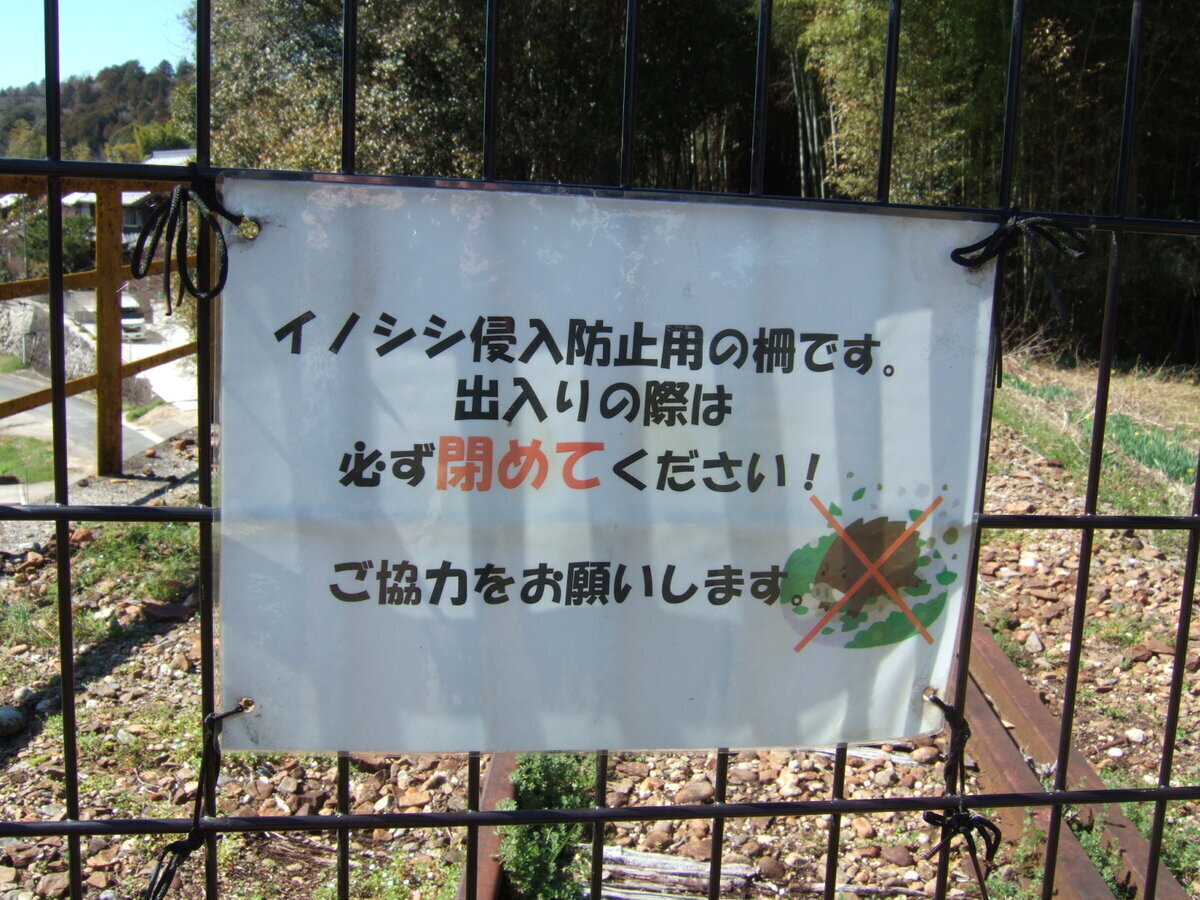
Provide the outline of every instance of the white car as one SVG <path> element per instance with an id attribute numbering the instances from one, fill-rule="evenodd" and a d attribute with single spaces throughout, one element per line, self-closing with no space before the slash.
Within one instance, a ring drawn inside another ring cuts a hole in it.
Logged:
<path id="1" fill-rule="evenodd" d="M 123 341 L 143 341 L 146 336 L 145 328 L 146 322 L 140 306 L 136 300 L 123 296 L 121 300 L 121 323 L 122 337 Z"/>

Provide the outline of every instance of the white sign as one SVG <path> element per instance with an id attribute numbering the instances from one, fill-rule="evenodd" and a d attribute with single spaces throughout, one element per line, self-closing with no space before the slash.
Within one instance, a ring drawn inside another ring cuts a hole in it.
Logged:
<path id="1" fill-rule="evenodd" d="M 967 271 L 950 262 L 950 249 L 978 240 L 988 224 L 759 205 L 250 179 L 225 180 L 226 205 L 261 222 L 258 238 L 233 244 L 223 314 L 220 568 L 223 702 L 253 697 L 256 709 L 225 724 L 227 747 L 281 750 L 437 751 L 793 746 L 894 738 L 938 727 L 941 718 L 921 692 L 947 689 L 974 520 L 993 273 Z"/>

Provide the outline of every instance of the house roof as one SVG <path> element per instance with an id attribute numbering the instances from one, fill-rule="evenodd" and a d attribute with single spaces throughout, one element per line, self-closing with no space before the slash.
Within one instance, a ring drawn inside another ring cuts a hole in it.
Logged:
<path id="1" fill-rule="evenodd" d="M 174 149 L 154 150 L 148 158 L 143 161 L 146 165 L 185 165 L 196 156 L 196 150 L 192 148 Z"/>
<path id="2" fill-rule="evenodd" d="M 64 196 L 62 200 L 63 205 L 72 207 L 84 204 L 95 204 L 97 195 L 93 192 L 74 192 Z M 151 194 L 147 191 L 126 191 L 121 194 L 123 206 L 133 206 Z"/>

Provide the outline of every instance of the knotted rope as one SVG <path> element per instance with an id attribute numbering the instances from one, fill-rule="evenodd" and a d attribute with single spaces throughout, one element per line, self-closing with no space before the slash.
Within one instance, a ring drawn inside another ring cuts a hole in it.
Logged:
<path id="1" fill-rule="evenodd" d="M 944 815 L 928 810 L 922 816 L 927 823 L 941 829 L 942 838 L 926 855 L 926 859 L 932 858 L 957 835 L 965 839 L 983 900 L 989 900 L 986 885 L 986 872 L 980 863 L 975 834 L 979 835 L 984 845 L 986 865 L 992 862 L 999 847 L 1001 838 L 1000 829 L 986 817 L 972 813 L 967 807 L 963 795 L 965 787 L 965 747 L 971 733 L 969 725 L 961 711 L 932 694 L 926 698 L 941 709 L 951 730 L 950 742 L 946 752 L 944 775 L 947 797 L 958 797 L 957 809 L 948 809 Z"/>
<path id="2" fill-rule="evenodd" d="M 1065 322 L 1068 318 L 1066 307 L 1047 265 L 1042 247 L 1042 240 L 1074 259 L 1085 258 L 1090 250 L 1086 236 L 1074 228 L 1044 216 L 1028 217 L 1013 215 L 987 237 L 973 244 L 952 250 L 951 259 L 959 265 L 974 269 L 999 256 L 1023 236 L 1028 240 L 1041 273 L 1049 289 L 1058 314 Z"/>
<path id="3" fill-rule="evenodd" d="M 168 316 L 172 313 L 171 288 L 170 282 L 173 251 L 177 260 L 180 282 L 178 300 L 182 300 L 184 289 L 197 300 L 209 300 L 221 293 L 228 275 L 228 250 L 218 215 L 236 226 L 242 223 L 243 217 L 226 210 L 217 195 L 212 179 L 199 175 L 193 163 L 191 186 L 176 185 L 168 198 L 155 205 L 137 239 L 131 269 L 134 276 L 140 279 L 148 274 L 160 241 L 165 234 L 163 276 Z M 217 270 L 215 282 L 209 290 L 200 290 L 193 279 L 187 264 L 187 247 L 189 228 L 189 206 L 195 206 L 201 228 L 207 226 L 213 234 L 217 249 Z"/>

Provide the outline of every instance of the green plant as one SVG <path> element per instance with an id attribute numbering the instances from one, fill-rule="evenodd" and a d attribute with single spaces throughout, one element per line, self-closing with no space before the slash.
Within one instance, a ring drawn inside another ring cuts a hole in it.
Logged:
<path id="1" fill-rule="evenodd" d="M 1045 833 L 1035 825 L 1032 816 L 1027 814 L 1019 839 L 1012 848 L 1009 862 L 1010 870 L 1009 881 L 991 877 L 988 882 L 989 895 L 1007 900 L 1036 900 L 1041 894 L 1035 883 L 1042 871 L 1045 842 Z M 987 816 L 993 811 L 981 810 Z"/>
<path id="2" fill-rule="evenodd" d="M 1117 900 L 1133 900 L 1135 893 L 1130 886 L 1121 861 L 1119 850 L 1114 842 L 1106 841 L 1104 837 L 1105 819 L 1103 815 L 1097 816 L 1089 825 L 1081 822 L 1073 807 L 1067 807 L 1066 819 L 1073 833 L 1100 875 L 1101 875 Z"/>
<path id="3" fill-rule="evenodd" d="M 1099 712 L 1114 721 L 1120 722 L 1129 721 L 1131 717 L 1128 711 L 1114 704 L 1100 703 L 1096 705 Z"/>
<path id="4" fill-rule="evenodd" d="M 197 530 L 193 523 L 132 523 L 108 526 L 96 540 L 81 549 L 74 567 L 77 590 L 88 590 L 108 581 L 111 589 L 118 589 L 116 585 L 127 585 L 128 592 L 160 601 L 179 600 L 195 582 L 199 564 Z"/>
<path id="5" fill-rule="evenodd" d="M 1080 494 L 1088 469 L 1088 448 L 1090 444 L 1090 422 L 1081 411 L 1071 407 L 1053 409 L 1046 403 L 1017 390 L 997 392 L 993 409 L 994 419 L 1018 432 L 1025 443 L 1041 455 L 1058 460 L 1079 485 Z M 1179 514 L 1181 506 L 1181 486 L 1160 476 L 1157 471 L 1149 472 L 1144 464 L 1134 461 L 1114 440 L 1103 455 L 1100 502 L 1101 510 L 1111 509 L 1132 515 L 1160 515 Z M 1168 552 L 1182 553 L 1185 547 L 1182 534 L 1163 531 L 1156 534 L 1156 543 Z M 1098 533 L 1098 547 L 1107 539 Z"/>
<path id="6" fill-rule="evenodd" d="M 373 860 L 362 870 L 352 873 L 350 884 L 350 897 L 356 900 L 453 900 L 461 875 L 461 864 L 450 865 L 426 858 L 413 858 L 396 855 L 383 864 Z M 313 895 L 315 900 L 333 900 L 337 895 L 335 885 L 324 885 Z"/>
<path id="7" fill-rule="evenodd" d="M 585 827 L 579 823 L 538 826 L 510 826 L 501 829 L 500 859 L 511 882 L 525 900 L 565 900 L 580 896 L 580 887 L 575 877 L 574 846 L 585 837 Z M 516 807 L 524 809 L 566 809 L 587 807 L 594 784 L 592 757 L 573 754 L 523 754 L 518 759 L 518 765 L 511 778 L 516 791 Z"/>
<path id="8" fill-rule="evenodd" d="M 1014 374 L 1008 373 L 1003 381 L 1006 386 L 1010 384 L 1022 392 L 1039 399 L 1054 402 L 1063 402 L 1069 400 L 1078 400 L 1078 393 L 1062 386 L 1047 384 L 1034 384 Z"/>
<path id="9" fill-rule="evenodd" d="M 95 539 L 79 548 L 74 557 L 73 574 L 73 594 L 86 607 L 89 591 L 139 599 L 148 598 L 162 602 L 182 600 L 196 581 L 199 563 L 196 528 L 193 523 L 131 523 L 109 525 L 97 531 Z M 22 591 L 11 590 L 0 610 L 0 643 L 26 643 L 39 648 L 54 647 L 57 642 L 57 586 L 51 581 Z M 120 630 L 114 619 L 80 608 L 74 618 L 74 635 L 77 642 L 92 642 L 114 636 Z"/>
<path id="10" fill-rule="evenodd" d="M 8 374 L 28 368 L 26 364 L 18 357 L 7 354 L 0 354 L 0 374 Z"/>
<path id="11" fill-rule="evenodd" d="M 1028 667 L 1029 661 L 1021 646 L 1010 636 L 1019 623 L 1013 614 L 1008 609 L 1001 609 L 986 617 L 986 622 L 997 644 L 1013 664 L 1022 670 Z"/>
<path id="12" fill-rule="evenodd" d="M 1185 886 L 1200 880 L 1200 824 L 1193 815 L 1171 815 L 1168 811 L 1162 839 L 1161 858 L 1168 870 Z M 1121 804 L 1121 809 L 1147 841 L 1151 838 L 1155 809 L 1155 805 L 1150 802 L 1129 802 Z M 1123 774 L 1106 768 L 1102 774 L 1107 786 L 1113 788 L 1142 788 L 1147 786 Z"/>
<path id="13" fill-rule="evenodd" d="M 165 401 L 158 397 L 154 397 L 150 402 L 141 405 L 125 404 L 124 408 L 127 420 L 132 421 L 136 421 L 152 410 L 165 404 Z"/>
<path id="14" fill-rule="evenodd" d="M 1043 864 L 1043 854 L 1045 846 L 1046 835 L 1034 822 L 1032 816 L 1026 815 L 1021 836 L 1013 852 L 1013 864 L 1019 874 L 1030 879 L 1040 872 Z"/>
<path id="15" fill-rule="evenodd" d="M 1005 900 L 1038 900 L 1041 895 L 1041 891 L 1032 886 L 1023 884 L 1018 881 L 1003 881 L 993 878 L 988 881 L 989 896 Z"/>
<path id="16" fill-rule="evenodd" d="M 1058 459 L 1073 475 L 1086 473 L 1087 453 L 1079 434 L 1073 429 L 1066 431 L 1059 427 L 1057 422 L 1052 423 L 1044 405 L 1036 403 L 1002 389 L 995 394 L 994 415 L 996 420 L 1014 429 L 1038 452 L 1047 457 Z M 1010 380 L 1006 376 L 1005 385 Z"/>
<path id="17" fill-rule="evenodd" d="M 1153 425 L 1138 422 L 1125 414 L 1113 414 L 1107 419 L 1105 433 L 1108 440 L 1114 442 L 1126 455 L 1149 467 L 1161 472 L 1168 477 L 1186 484 L 1194 484 L 1196 480 L 1196 453 L 1190 448 L 1173 440 L 1161 429 Z"/>
<path id="18" fill-rule="evenodd" d="M 1090 620 L 1085 624 L 1084 631 L 1087 636 L 1101 642 L 1121 647 L 1133 647 L 1144 639 L 1148 632 L 1147 626 L 1142 622 L 1123 616 L 1113 616 L 1103 620 Z"/>
<path id="19" fill-rule="evenodd" d="M 1200 825 L 1193 819 L 1172 821 L 1168 818 L 1169 825 L 1164 831 L 1162 850 L 1162 860 L 1170 872 L 1183 884 L 1195 884 L 1200 878 Z M 1125 812 L 1148 840 L 1150 836 L 1153 820 L 1153 806 L 1145 803 L 1128 803 L 1122 805 Z"/>
<path id="20" fill-rule="evenodd" d="M 0 435 L 0 475 L 15 476 L 27 483 L 32 483 L 51 480 L 54 476 L 52 444 L 36 438 L 12 435 Z"/>
<path id="21" fill-rule="evenodd" d="M 67 216 L 62 221 L 62 238 L 63 264 L 67 272 L 77 272 L 94 266 L 91 231 L 92 223 L 90 216 Z M 27 221 L 27 238 L 31 272 L 35 276 L 47 274 L 49 263 L 49 227 L 47 215 L 44 209 L 31 214 Z"/>
<path id="22" fill-rule="evenodd" d="M 8 645 L 19 643 L 26 643 L 36 646 L 49 646 L 57 638 L 52 625 L 36 615 L 38 608 L 29 599 L 19 596 L 11 596 L 6 601 L 0 621 L 0 643 Z"/>

